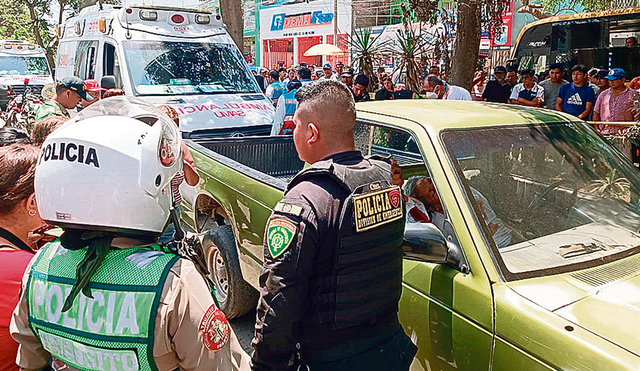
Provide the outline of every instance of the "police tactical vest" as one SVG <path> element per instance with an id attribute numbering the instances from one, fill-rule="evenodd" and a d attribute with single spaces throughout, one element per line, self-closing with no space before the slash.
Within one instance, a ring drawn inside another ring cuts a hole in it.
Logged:
<path id="1" fill-rule="evenodd" d="M 46 245 L 39 254 L 31 269 L 26 291 L 30 327 L 45 349 L 52 355 L 68 365 L 81 370 L 105 370 L 118 371 L 141 370 L 157 370 L 153 356 L 153 344 L 156 314 L 165 279 L 170 269 L 179 257 L 146 248 L 120 249 L 111 249 L 89 283 L 93 299 L 81 293 L 76 297 L 70 310 L 64 313 L 60 310 L 75 281 L 77 264 L 85 257 L 87 249 L 66 250 L 57 239 Z"/>
<path id="2" fill-rule="evenodd" d="M 330 177 L 350 193 L 340 212 L 340 221 L 338 234 L 339 244 L 336 248 L 332 271 L 319 276 L 311 277 L 307 310 L 304 321 L 311 326 L 330 325 L 334 330 L 375 323 L 379 319 L 397 313 L 401 291 L 402 269 L 402 238 L 404 230 L 404 208 L 400 188 L 391 184 L 391 168 L 389 163 L 379 156 L 368 157 L 371 166 L 365 169 L 356 168 L 335 163 L 331 160 L 315 163 L 297 175 L 292 181 L 288 189 L 300 182 L 317 176 Z"/>

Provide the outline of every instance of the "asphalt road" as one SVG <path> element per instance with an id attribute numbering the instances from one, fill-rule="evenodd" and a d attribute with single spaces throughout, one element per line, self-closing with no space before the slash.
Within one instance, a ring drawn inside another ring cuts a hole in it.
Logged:
<path id="1" fill-rule="evenodd" d="M 255 310 L 250 312 L 242 317 L 231 320 L 230 321 L 231 326 L 235 332 L 241 344 L 245 351 L 251 355 L 252 352 L 251 341 L 253 337 L 256 314 Z"/>

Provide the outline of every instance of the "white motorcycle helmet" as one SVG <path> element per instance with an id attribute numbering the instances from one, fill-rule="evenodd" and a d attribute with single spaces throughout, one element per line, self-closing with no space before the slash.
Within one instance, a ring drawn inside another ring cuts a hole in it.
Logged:
<path id="1" fill-rule="evenodd" d="M 41 217 L 49 223 L 66 228 L 84 229 L 113 232 L 127 235 L 148 236 L 161 234 L 170 216 L 171 196 L 170 181 L 182 166 L 179 131 L 173 121 L 161 111 L 137 98 L 117 96 L 94 103 L 49 135 L 43 144 L 35 175 L 35 189 L 37 204 Z"/>

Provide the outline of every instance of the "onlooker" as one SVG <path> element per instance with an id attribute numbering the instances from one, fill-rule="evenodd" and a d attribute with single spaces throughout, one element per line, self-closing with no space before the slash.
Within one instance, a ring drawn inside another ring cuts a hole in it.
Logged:
<path id="1" fill-rule="evenodd" d="M 335 75 L 337 80 L 342 82 L 341 78 L 343 71 L 344 66 L 343 62 L 339 61 L 336 64 L 336 75 Z"/>
<path id="2" fill-rule="evenodd" d="M 124 90 L 115 88 L 111 88 L 113 89 L 109 89 L 103 94 L 102 99 L 104 99 L 115 96 L 124 96 L 125 94 Z"/>
<path id="3" fill-rule="evenodd" d="M 31 134 L 31 140 L 33 144 L 38 147 L 41 147 L 47 136 L 67 121 L 68 119 L 62 116 L 56 115 L 50 115 L 34 124 Z"/>
<path id="4" fill-rule="evenodd" d="M 625 46 L 629 47 L 632 46 L 637 46 L 638 44 L 637 38 L 634 36 L 630 36 L 632 37 L 627 37 L 625 40 Z"/>
<path id="5" fill-rule="evenodd" d="M 434 75 L 438 77 L 440 77 L 440 70 L 438 66 L 436 65 L 432 65 L 429 70 L 429 74 Z"/>
<path id="6" fill-rule="evenodd" d="M 440 76 L 441 80 L 446 81 L 447 81 L 448 76 L 446 71 L 443 70 L 440 74 Z"/>
<path id="7" fill-rule="evenodd" d="M 435 75 L 430 75 L 424 78 L 423 83 L 424 90 L 428 93 L 434 93 L 437 95 L 437 99 L 456 100 L 466 100 L 471 101 L 472 99 L 469 91 L 462 87 L 451 85 L 446 82 L 442 79 Z"/>
<path id="8" fill-rule="evenodd" d="M 279 79 L 279 74 L 277 70 L 272 70 L 269 74 L 269 84 L 266 90 L 265 95 L 272 100 L 273 104 L 276 105 L 278 99 L 285 91 L 287 87 L 283 87 Z"/>
<path id="9" fill-rule="evenodd" d="M 198 184 L 200 178 L 195 166 L 194 160 L 189 150 L 184 141 L 180 140 L 183 165 L 181 171 L 177 172 L 173 179 L 171 181 L 171 188 L 173 196 L 174 207 L 179 207 L 182 201 L 182 197 L 179 188 L 182 182 L 186 182 L 189 186 L 194 186 Z M 158 108 L 170 117 L 179 128 L 179 116 L 176 110 L 172 107 L 168 105 L 160 105 Z M 170 236 L 173 236 L 173 231 L 170 231 Z"/>
<path id="10" fill-rule="evenodd" d="M 390 100 L 395 99 L 395 97 L 393 93 L 394 91 L 394 85 L 390 77 L 389 77 L 385 75 L 382 79 L 382 83 L 383 87 L 375 93 L 375 100 Z"/>
<path id="11" fill-rule="evenodd" d="M 556 101 L 555 110 L 562 111 L 571 114 L 583 120 L 589 116 L 593 108 L 595 101 L 595 92 L 587 83 L 587 68 L 583 65 L 575 65 L 572 69 L 572 83 L 561 86 Z"/>
<path id="12" fill-rule="evenodd" d="M 330 63 L 326 63 L 326 65 L 325 63 L 322 70 L 323 74 L 323 75 L 319 77 L 319 80 L 328 79 L 335 80 L 337 81 L 336 75 L 334 73 L 333 75 L 332 67 Z"/>
<path id="13" fill-rule="evenodd" d="M 286 87 L 288 91 L 279 98 L 270 135 L 292 135 L 295 124 L 293 120 L 298 101 L 295 97 L 295 94 L 302 85 L 300 81 L 296 80 L 291 80 Z"/>
<path id="14" fill-rule="evenodd" d="M 278 70 L 279 77 L 279 81 L 282 83 L 286 80 L 287 76 L 287 70 L 282 64 Z"/>
<path id="15" fill-rule="evenodd" d="M 597 83 L 597 74 L 599 71 L 599 69 L 594 67 L 594 68 L 589 69 L 587 75 L 588 73 L 588 79 L 590 84 L 592 84 L 596 85 Z"/>
<path id="16" fill-rule="evenodd" d="M 378 89 L 382 88 L 382 79 L 384 74 L 386 74 L 385 68 L 381 66 L 377 68 L 377 71 L 375 77 L 374 75 L 375 81 L 375 85 Z"/>
<path id="17" fill-rule="evenodd" d="M 30 139 L 28 135 L 24 132 L 12 127 L 5 126 L 0 129 L 0 147 L 2 147 L 17 143 L 22 144 L 30 144 Z"/>
<path id="18" fill-rule="evenodd" d="M 0 148 L 0 204 L 0 284 L 2 288 L 0 295 L 0 370 L 21 370 L 15 363 L 18 349 L 18 343 L 12 339 L 9 330 L 10 321 L 14 310 L 18 303 L 22 278 L 29 263 L 33 257 L 36 246 L 31 240 L 30 236 L 31 232 L 40 228 L 44 224 L 39 214 L 34 193 L 34 180 L 36 163 L 38 158 L 39 150 L 35 146 L 20 144 L 14 144 Z"/>
<path id="19" fill-rule="evenodd" d="M 482 95 L 484 91 L 485 87 L 485 79 L 487 74 L 484 70 L 480 70 L 475 72 L 473 80 L 473 85 L 470 93 L 473 101 L 483 101 Z"/>
<path id="20" fill-rule="evenodd" d="M 265 81 L 263 76 L 258 74 L 254 76 L 254 77 L 262 93 L 265 93 L 266 91 Z"/>
<path id="21" fill-rule="evenodd" d="M 348 69 L 342 72 L 341 75 L 341 81 L 351 89 L 353 88 L 353 83 L 354 69 L 352 68 L 348 68 Z"/>
<path id="22" fill-rule="evenodd" d="M 506 79 L 509 84 L 510 84 L 512 88 L 516 86 L 518 83 L 518 79 L 516 70 L 512 69 L 507 69 Z"/>
<path id="23" fill-rule="evenodd" d="M 509 103 L 514 104 L 533 107 L 541 107 L 544 101 L 544 88 L 536 83 L 534 78 L 535 72 L 531 69 L 525 69 L 520 72 L 521 77 L 523 82 L 514 86 L 509 99 Z"/>
<path id="24" fill-rule="evenodd" d="M 101 87 L 99 82 L 94 79 L 85 79 L 84 82 L 87 94 L 92 100 L 88 100 L 82 99 L 81 102 L 82 107 L 85 108 L 92 104 L 96 102 L 101 98 L 101 94 L 108 90 Z"/>
<path id="25" fill-rule="evenodd" d="M 354 95 L 355 102 L 370 101 L 370 97 L 368 91 L 367 93 L 367 88 L 369 84 L 370 80 L 368 76 L 360 74 L 355 77 L 352 91 Z"/>
<path id="26" fill-rule="evenodd" d="M 640 76 L 637 76 L 630 81 L 629 86 L 631 89 L 636 90 L 640 92 Z"/>
<path id="27" fill-rule="evenodd" d="M 602 92 L 607 89 L 609 88 L 609 80 L 605 77 L 607 77 L 609 71 L 604 69 L 599 69 L 599 70 L 596 76 L 596 83 L 600 92 Z M 596 96 L 596 100 L 597 98 L 599 94 L 597 94 Z"/>
<path id="28" fill-rule="evenodd" d="M 74 76 L 72 77 L 66 77 L 56 83 L 56 91 L 52 99 L 46 101 L 37 108 L 35 115 L 35 121 L 38 121 L 50 115 L 59 115 L 69 118 L 70 116 L 68 110 L 73 109 L 80 103 L 81 99 L 87 99 L 86 89 L 83 80 Z"/>
<path id="29" fill-rule="evenodd" d="M 550 65 L 549 74 L 550 78 L 539 83 L 539 85 L 543 87 L 544 91 L 544 100 L 543 107 L 554 110 L 555 106 L 556 99 L 561 86 L 569 83 L 562 78 L 564 74 L 564 66 L 560 63 L 555 63 Z"/>
<path id="30" fill-rule="evenodd" d="M 485 101 L 499 103 L 507 103 L 511 94 L 511 85 L 506 81 L 507 69 L 503 66 L 497 66 L 494 70 L 495 79 L 487 82 L 486 86 L 482 94 L 482 99 Z"/>
<path id="31" fill-rule="evenodd" d="M 625 79 L 626 75 L 625 71 L 619 68 L 614 68 L 609 71 L 607 78 L 610 83 L 610 88 L 602 92 L 595 103 L 593 117 L 593 121 L 616 122 L 627 122 L 634 121 L 638 116 L 638 112 L 633 111 L 634 105 L 634 100 L 639 99 L 640 97 L 637 91 L 625 86 Z M 622 126 L 599 125 L 599 129 L 602 134 L 614 134 L 626 128 Z"/>
<path id="32" fill-rule="evenodd" d="M 302 85 L 303 86 L 311 83 L 313 79 L 313 77 L 310 69 L 305 67 L 302 67 L 299 71 L 298 73 L 301 80 L 300 81 Z"/>
<path id="33" fill-rule="evenodd" d="M 312 81 L 316 81 L 320 78 L 319 77 L 318 73 L 313 72 L 311 75 L 311 79 Z"/>

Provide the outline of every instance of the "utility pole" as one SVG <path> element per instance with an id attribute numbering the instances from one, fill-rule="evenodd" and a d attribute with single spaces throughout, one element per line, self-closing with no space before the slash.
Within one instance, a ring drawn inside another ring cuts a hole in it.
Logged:
<path id="1" fill-rule="evenodd" d="M 334 0 L 334 6 L 333 31 L 333 35 L 334 45 L 338 45 L 337 39 L 338 21 L 338 0 Z"/>

